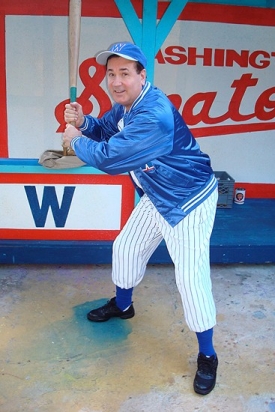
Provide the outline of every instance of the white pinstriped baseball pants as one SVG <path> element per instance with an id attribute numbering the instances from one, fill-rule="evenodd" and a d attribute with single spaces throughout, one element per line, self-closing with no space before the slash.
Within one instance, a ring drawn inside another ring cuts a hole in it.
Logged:
<path id="1" fill-rule="evenodd" d="M 167 223 L 154 206 L 147 195 L 143 195 L 139 202 L 133 211 L 126 224 L 114 242 L 113 251 L 112 279 L 115 285 L 125 289 L 137 286 L 143 278 L 149 258 L 164 238 L 168 251 L 174 264 L 176 282 L 182 301 L 185 319 L 188 326 L 193 332 L 203 332 L 213 327 L 216 323 L 216 310 L 212 292 L 212 286 L 210 274 L 209 243 L 214 221 L 218 194 L 216 190 L 200 205 L 186 216 L 180 223 L 173 228 Z"/>

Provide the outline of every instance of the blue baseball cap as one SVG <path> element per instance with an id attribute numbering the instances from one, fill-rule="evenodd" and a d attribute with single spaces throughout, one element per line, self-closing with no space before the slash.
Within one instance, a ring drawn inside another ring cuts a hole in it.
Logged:
<path id="1" fill-rule="evenodd" d="M 145 56 L 139 47 L 129 42 L 121 42 L 119 43 L 115 43 L 111 45 L 108 49 L 108 50 L 100 52 L 96 57 L 96 61 L 101 65 L 106 65 L 108 57 L 112 55 L 116 55 L 132 61 L 137 61 L 145 68 L 147 64 L 147 60 Z"/>

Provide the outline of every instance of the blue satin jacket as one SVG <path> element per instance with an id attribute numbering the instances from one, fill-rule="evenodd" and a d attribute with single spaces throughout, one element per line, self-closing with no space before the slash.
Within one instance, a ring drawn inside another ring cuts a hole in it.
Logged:
<path id="1" fill-rule="evenodd" d="M 128 172 L 133 172 L 143 190 L 148 196 L 157 209 L 170 225 L 174 227 L 178 223 L 189 213 L 206 199 L 217 188 L 217 182 L 211 166 L 209 156 L 202 152 L 198 144 L 179 113 L 162 91 L 147 82 L 129 111 L 125 113 L 125 107 L 115 103 L 111 110 L 104 114 L 102 118 L 95 118 L 91 116 L 85 116 L 85 120 L 80 129 L 84 136 L 75 137 L 70 144 L 78 157 L 86 163 L 100 170 L 112 175 Z"/>

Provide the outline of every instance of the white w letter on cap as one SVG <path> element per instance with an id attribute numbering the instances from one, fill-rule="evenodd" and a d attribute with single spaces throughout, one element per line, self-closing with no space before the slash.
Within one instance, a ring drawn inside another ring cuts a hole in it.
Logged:
<path id="1" fill-rule="evenodd" d="M 123 48 L 125 45 L 124 43 L 117 43 L 119 44 L 115 44 L 111 49 L 111 51 L 118 52 L 120 52 Z"/>

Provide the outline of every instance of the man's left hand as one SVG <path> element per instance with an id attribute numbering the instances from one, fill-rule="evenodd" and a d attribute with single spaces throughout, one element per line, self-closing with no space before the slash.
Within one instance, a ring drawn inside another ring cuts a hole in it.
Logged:
<path id="1" fill-rule="evenodd" d="M 66 128 L 63 134 L 63 142 L 62 146 L 66 148 L 69 147 L 72 139 L 77 136 L 82 136 L 82 134 L 77 128 L 70 124 L 68 124 L 67 123 Z"/>

